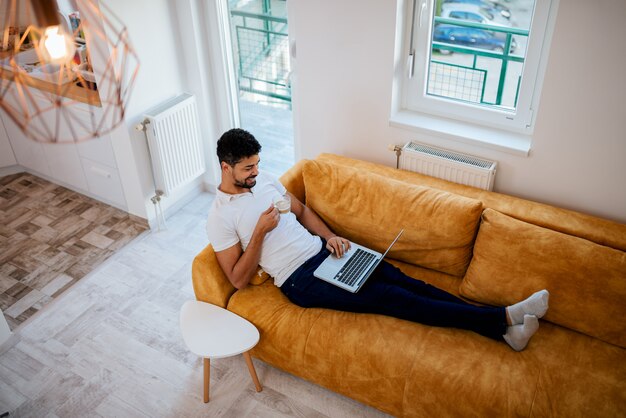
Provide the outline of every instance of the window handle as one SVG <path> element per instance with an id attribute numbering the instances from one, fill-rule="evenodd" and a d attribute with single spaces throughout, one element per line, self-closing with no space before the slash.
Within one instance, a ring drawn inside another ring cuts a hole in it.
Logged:
<path id="1" fill-rule="evenodd" d="M 427 4 L 426 6 L 426 1 L 423 1 L 420 6 L 419 19 L 419 25 L 420 29 L 422 27 L 424 11 L 425 11 Z"/>
<path id="2" fill-rule="evenodd" d="M 408 73 L 408 78 L 410 79 L 413 77 L 414 73 L 414 67 L 415 55 L 413 51 L 409 54 L 407 63 Z"/>

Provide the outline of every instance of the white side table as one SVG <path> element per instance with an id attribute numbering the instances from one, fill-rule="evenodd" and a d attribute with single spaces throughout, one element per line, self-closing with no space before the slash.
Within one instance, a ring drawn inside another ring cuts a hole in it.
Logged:
<path id="1" fill-rule="evenodd" d="M 182 306 L 180 316 L 180 324 L 184 341 L 189 349 L 195 354 L 203 358 L 204 372 L 204 402 L 209 402 L 210 359 L 222 358 L 242 354 L 245 359 L 257 392 L 261 391 L 262 387 L 259 381 L 248 351 L 254 347 L 259 340 L 259 333 L 255 326 L 243 318 L 227 310 L 214 305 L 198 301 L 187 301 Z"/>

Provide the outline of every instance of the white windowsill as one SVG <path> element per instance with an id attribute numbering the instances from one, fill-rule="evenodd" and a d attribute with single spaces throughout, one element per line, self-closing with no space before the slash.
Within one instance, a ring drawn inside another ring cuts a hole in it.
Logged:
<path id="1" fill-rule="evenodd" d="M 449 119 L 406 110 L 392 112 L 390 119 L 390 126 L 410 130 L 451 140 L 484 147 L 521 156 L 528 156 L 531 146 L 532 137 L 529 135 L 507 131 Z"/>

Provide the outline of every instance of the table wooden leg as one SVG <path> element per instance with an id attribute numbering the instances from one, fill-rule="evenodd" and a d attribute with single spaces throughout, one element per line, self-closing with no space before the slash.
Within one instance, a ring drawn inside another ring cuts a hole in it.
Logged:
<path id="1" fill-rule="evenodd" d="M 244 352 L 243 355 L 247 364 L 249 371 L 255 385 L 256 389 L 257 393 L 258 392 L 262 391 L 262 387 L 257 376 L 251 357 L 249 352 Z"/>
<path id="2" fill-rule="evenodd" d="M 209 398 L 210 376 L 210 360 L 209 358 L 205 358 L 203 359 L 204 369 L 204 402 L 207 403 L 209 402 Z"/>

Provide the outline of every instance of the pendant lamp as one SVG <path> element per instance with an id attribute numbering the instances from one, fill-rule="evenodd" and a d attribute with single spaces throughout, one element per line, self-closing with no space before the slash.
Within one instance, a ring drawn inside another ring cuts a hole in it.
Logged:
<path id="1" fill-rule="evenodd" d="M 2 0 L 0 10 L 0 76 L 0 107 L 29 138 L 43 143 L 71 143 L 99 137 L 115 129 L 124 119 L 125 111 L 139 67 L 138 58 L 129 41 L 126 27 L 101 0 L 65 0 L 65 10 L 60 10 L 56 0 Z"/>

